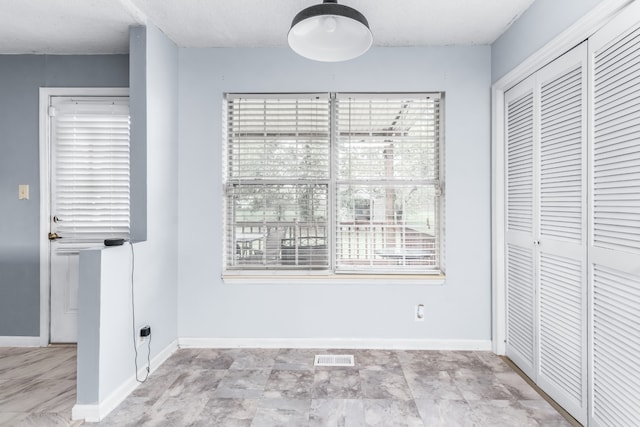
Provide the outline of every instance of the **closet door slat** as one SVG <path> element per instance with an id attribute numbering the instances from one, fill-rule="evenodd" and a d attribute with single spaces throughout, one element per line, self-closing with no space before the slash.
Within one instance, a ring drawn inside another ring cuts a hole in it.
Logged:
<path id="1" fill-rule="evenodd" d="M 590 217 L 592 233 L 589 240 L 590 270 L 589 286 L 591 291 L 590 329 L 591 399 L 589 424 L 596 426 L 637 426 L 640 419 L 640 294 L 640 2 L 634 2 L 589 39 L 589 53 L 593 79 L 593 92 L 589 117 L 591 121 L 590 204 L 592 211 Z"/>

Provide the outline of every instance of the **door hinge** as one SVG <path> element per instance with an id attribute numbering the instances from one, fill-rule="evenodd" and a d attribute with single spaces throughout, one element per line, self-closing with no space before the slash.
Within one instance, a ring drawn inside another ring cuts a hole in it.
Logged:
<path id="1" fill-rule="evenodd" d="M 54 106 L 49 106 L 48 109 L 48 115 L 51 117 L 55 117 L 56 115 L 56 110 Z"/>

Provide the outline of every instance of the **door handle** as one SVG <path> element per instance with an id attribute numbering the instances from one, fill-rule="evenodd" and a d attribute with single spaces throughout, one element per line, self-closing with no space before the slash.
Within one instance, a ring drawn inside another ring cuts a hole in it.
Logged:
<path id="1" fill-rule="evenodd" d="M 58 235 L 58 234 L 54 232 L 52 234 L 51 231 L 48 235 L 48 239 L 50 240 L 54 240 L 61 239 L 62 237 Z"/>

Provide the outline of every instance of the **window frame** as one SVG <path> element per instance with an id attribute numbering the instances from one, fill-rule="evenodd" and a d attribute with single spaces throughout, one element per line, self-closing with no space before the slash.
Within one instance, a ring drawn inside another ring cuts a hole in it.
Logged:
<path id="1" fill-rule="evenodd" d="M 252 283 L 274 283 L 282 278 L 288 280 L 332 278 L 332 282 L 349 283 L 362 279 L 371 280 L 373 284 L 378 280 L 388 281 L 398 280 L 404 283 L 425 283 L 425 278 L 431 284 L 443 284 L 445 275 L 445 199 L 444 194 L 445 178 L 445 92 L 394 92 L 390 93 L 362 92 L 339 92 L 323 93 L 311 92 L 289 93 L 223 93 L 222 160 L 223 211 L 222 232 L 223 236 L 222 277 L 225 282 L 241 283 L 248 279 Z M 229 100 L 235 98 L 246 98 L 269 99 L 284 97 L 289 98 L 307 98 L 316 95 L 329 98 L 329 143 L 329 170 L 326 230 L 328 265 L 318 269 L 271 268 L 255 268 L 231 267 L 228 260 L 229 228 L 228 206 L 229 198 L 228 152 L 230 141 L 227 131 L 228 107 Z M 434 213 L 436 220 L 434 241 L 437 264 L 435 269 L 412 269 L 402 272 L 408 265 L 376 271 L 345 270 L 337 268 L 336 255 L 338 213 L 336 205 L 338 199 L 337 186 L 340 181 L 337 171 L 338 161 L 337 98 L 351 95 L 373 99 L 377 98 L 406 97 L 434 97 L 437 101 L 437 134 L 435 140 L 437 151 L 436 160 L 437 174 L 433 188 L 435 203 Z"/>

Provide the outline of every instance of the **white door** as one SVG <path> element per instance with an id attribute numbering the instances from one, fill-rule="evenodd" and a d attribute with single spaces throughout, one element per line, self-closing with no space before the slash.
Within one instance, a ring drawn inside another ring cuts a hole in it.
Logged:
<path id="1" fill-rule="evenodd" d="M 586 160 L 587 48 L 584 42 L 505 93 L 506 117 L 506 231 L 507 337 L 506 354 L 537 384 L 581 422 L 587 420 L 587 367 L 586 216 Z"/>
<path id="2" fill-rule="evenodd" d="M 534 95 L 534 78 L 530 77 L 505 93 L 506 117 L 505 123 L 506 145 L 505 161 L 506 169 L 506 223 L 505 238 L 507 299 L 506 338 L 506 355 L 511 359 L 531 378 L 535 381 L 536 369 L 535 349 L 537 345 L 536 338 L 536 316 L 535 261 L 534 240 L 537 233 L 534 215 L 536 200 L 534 196 L 536 192 L 534 143 L 537 137 L 536 97 Z"/>
<path id="3" fill-rule="evenodd" d="M 640 422 L 640 2 L 636 1 L 589 39 L 589 59 L 592 66 L 592 95 L 590 101 L 590 160 L 589 164 L 590 204 L 589 266 L 591 299 L 590 314 L 590 340 L 591 398 L 589 426 L 638 426 Z"/>
<path id="4" fill-rule="evenodd" d="M 540 114 L 537 150 L 539 169 L 538 213 L 537 263 L 538 325 L 537 384 L 557 402 L 583 424 L 587 422 L 587 292 L 586 231 L 587 205 L 586 201 L 587 103 L 587 45 L 583 43 L 541 69 L 536 75 L 536 91 L 539 95 Z"/>
<path id="5" fill-rule="evenodd" d="M 128 97 L 51 97 L 49 106 L 50 138 L 50 234 L 50 286 L 51 290 L 50 339 L 51 343 L 69 343 L 77 341 L 77 298 L 79 282 L 79 251 L 91 247 L 101 247 L 105 238 L 129 238 L 129 118 Z"/>

